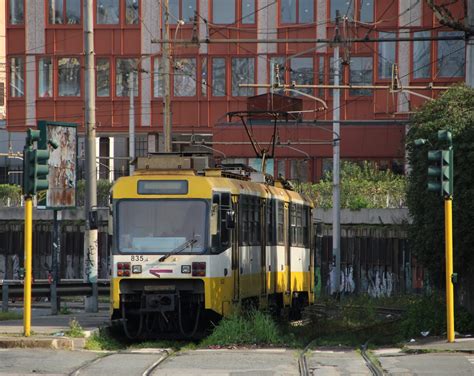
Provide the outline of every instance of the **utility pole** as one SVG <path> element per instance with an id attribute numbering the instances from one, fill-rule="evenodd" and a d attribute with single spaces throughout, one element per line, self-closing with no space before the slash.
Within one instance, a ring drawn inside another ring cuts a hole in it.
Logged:
<path id="1" fill-rule="evenodd" d="M 85 179 L 86 183 L 85 190 L 85 221 L 84 244 L 84 281 L 92 284 L 92 296 L 85 297 L 85 308 L 87 312 L 98 312 L 98 293 L 97 286 L 98 264 L 98 243 L 97 220 L 92 220 L 93 224 L 91 227 L 91 217 L 98 212 L 96 210 L 97 202 L 96 147 L 95 126 L 96 128 L 95 103 L 95 77 L 94 44 L 93 15 L 93 0 L 84 0 L 84 43 L 85 65 L 85 128 L 86 134 L 85 153 Z"/>
<path id="2" fill-rule="evenodd" d="M 334 83 L 335 87 L 333 90 L 333 207 L 332 211 L 333 221 L 332 229 L 333 247 L 333 266 L 335 270 L 335 283 L 334 288 L 337 295 L 340 291 L 340 281 L 341 273 L 340 264 L 341 260 L 340 237 L 340 122 L 340 89 L 338 88 L 340 79 L 340 73 L 339 69 L 340 65 L 339 46 L 340 42 L 339 27 L 339 11 L 336 9 L 335 41 L 333 61 L 334 67 Z"/>
<path id="3" fill-rule="evenodd" d="M 170 45 L 169 8 L 169 0 L 162 0 L 164 16 L 164 38 L 167 42 L 163 44 L 163 51 L 162 58 L 164 79 L 163 108 L 163 113 L 164 151 L 168 153 L 172 152 L 172 136 L 171 101 L 170 94 L 171 88 L 170 73 L 171 75 L 170 62 L 171 57 L 170 50 Z"/>
<path id="4" fill-rule="evenodd" d="M 471 87 L 474 87 L 474 34 L 468 34 L 466 44 L 466 84 Z M 474 0 L 468 0 L 467 20 L 469 28 L 474 31 Z"/>
<path id="5" fill-rule="evenodd" d="M 130 162 L 132 162 L 135 158 L 135 122 L 134 99 L 134 71 L 130 71 L 129 76 L 129 95 L 130 99 L 129 118 L 129 152 Z M 129 172 L 130 170 L 129 176 L 133 175 L 134 169 L 134 165 L 130 163 L 129 167 Z"/>

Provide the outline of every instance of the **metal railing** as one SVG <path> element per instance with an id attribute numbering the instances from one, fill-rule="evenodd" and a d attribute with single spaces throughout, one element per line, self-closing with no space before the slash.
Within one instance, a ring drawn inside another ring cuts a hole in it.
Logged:
<path id="1" fill-rule="evenodd" d="M 91 296 L 93 292 L 93 288 L 91 283 L 87 283 L 79 279 L 66 279 L 60 281 L 57 285 L 56 292 L 57 296 Z M 24 290 L 23 280 L 0 280 L 0 290 L 2 298 L 2 311 L 7 313 L 10 299 L 19 298 L 23 298 Z M 32 285 L 32 298 L 51 297 L 51 288 L 52 284 L 46 279 L 44 280 L 35 280 Z M 97 284 L 98 286 L 98 295 L 108 295 L 110 290 L 110 281 L 106 279 L 99 279 Z"/>

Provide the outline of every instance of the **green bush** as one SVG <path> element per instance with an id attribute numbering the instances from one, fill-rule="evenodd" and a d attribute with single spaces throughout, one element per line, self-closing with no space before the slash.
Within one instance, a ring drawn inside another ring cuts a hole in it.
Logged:
<path id="1" fill-rule="evenodd" d="M 22 193 L 22 189 L 21 186 L 10 184 L 0 184 L 0 206 L 20 206 Z"/>
<path id="2" fill-rule="evenodd" d="M 397 208 L 405 206 L 406 180 L 404 176 L 397 175 L 390 171 L 383 171 L 365 161 L 362 165 L 350 162 L 342 162 L 340 171 L 341 207 L 353 210 L 359 210 L 365 208 Z M 324 176 L 322 180 L 316 184 L 297 184 L 296 189 L 301 192 L 307 194 L 313 201 L 316 207 L 327 209 L 332 208 L 332 171 Z"/>
<path id="3" fill-rule="evenodd" d="M 97 181 L 97 206 L 102 207 L 107 207 L 109 204 L 110 191 L 113 184 L 108 181 L 102 179 Z M 77 183 L 77 206 L 79 207 L 84 206 L 85 194 L 85 180 L 79 180 Z"/>

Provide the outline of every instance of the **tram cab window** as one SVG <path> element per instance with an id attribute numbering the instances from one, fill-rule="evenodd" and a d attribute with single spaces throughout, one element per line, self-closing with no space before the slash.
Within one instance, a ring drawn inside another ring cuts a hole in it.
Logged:
<path id="1" fill-rule="evenodd" d="M 231 230 L 228 226 L 228 212 L 232 211 L 231 198 L 230 193 L 224 192 L 214 193 L 212 202 L 214 207 L 217 209 L 212 215 L 218 216 L 216 217 L 217 224 L 217 232 L 214 234 L 212 234 L 212 251 L 215 253 L 223 252 L 225 250 L 230 247 L 230 238 Z"/>

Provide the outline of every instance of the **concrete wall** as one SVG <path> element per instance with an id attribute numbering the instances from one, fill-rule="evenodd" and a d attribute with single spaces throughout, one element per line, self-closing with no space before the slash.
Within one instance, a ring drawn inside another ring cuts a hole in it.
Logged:
<path id="1" fill-rule="evenodd" d="M 356 225 L 360 224 L 377 225 L 385 225 L 396 224 L 411 223 L 411 219 L 407 208 L 401 209 L 363 209 L 356 211 L 352 211 L 348 209 L 341 209 L 341 224 L 347 224 Z M 332 224 L 332 210 L 316 209 L 313 216 L 313 218 L 325 224 Z"/>

